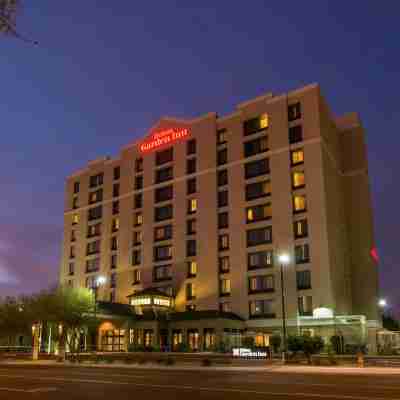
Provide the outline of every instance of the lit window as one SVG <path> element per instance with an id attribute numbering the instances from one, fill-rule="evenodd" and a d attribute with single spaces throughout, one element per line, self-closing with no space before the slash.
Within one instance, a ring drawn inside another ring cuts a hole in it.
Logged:
<path id="1" fill-rule="evenodd" d="M 304 172 L 302 171 L 294 171 L 292 175 L 292 182 L 293 188 L 297 188 L 305 186 L 305 179 Z"/>
<path id="2" fill-rule="evenodd" d="M 217 144 L 223 144 L 227 142 L 227 133 L 226 129 L 221 129 L 217 131 Z"/>
<path id="3" fill-rule="evenodd" d="M 263 129 L 267 128 L 269 124 L 268 115 L 266 114 L 262 114 L 260 117 L 260 128 Z"/>
<path id="4" fill-rule="evenodd" d="M 136 284 L 140 283 L 141 277 L 141 273 L 140 269 L 137 269 L 133 271 L 133 275 L 134 281 L 133 283 Z"/>
<path id="5" fill-rule="evenodd" d="M 306 210 L 306 199 L 305 195 L 296 195 L 295 197 L 294 195 L 293 202 L 294 212 L 301 212 Z"/>
<path id="6" fill-rule="evenodd" d="M 221 273 L 225 273 L 229 272 L 230 268 L 230 263 L 229 258 L 230 257 L 227 256 L 219 258 L 219 272 Z"/>
<path id="7" fill-rule="evenodd" d="M 136 213 L 135 216 L 135 220 L 134 222 L 135 226 L 138 226 L 143 224 L 143 217 L 142 213 Z"/>
<path id="8" fill-rule="evenodd" d="M 304 153 L 303 149 L 298 149 L 291 152 L 291 164 L 294 165 L 299 164 L 304 162 Z"/>
<path id="9" fill-rule="evenodd" d="M 79 223 L 79 215 L 77 214 L 73 214 L 72 219 L 72 224 L 76 224 Z"/>
<path id="10" fill-rule="evenodd" d="M 229 236 L 228 234 L 224 234 L 219 236 L 219 249 L 221 250 L 225 250 L 229 249 Z"/>
<path id="11" fill-rule="evenodd" d="M 114 218 L 112 221 L 112 231 L 114 232 L 119 230 L 120 225 L 119 218 Z"/>
<path id="12" fill-rule="evenodd" d="M 197 199 L 190 199 L 188 202 L 188 213 L 192 213 L 196 212 L 197 208 Z"/>
<path id="13" fill-rule="evenodd" d="M 190 261 L 192 262 L 188 262 L 188 275 L 189 277 L 193 277 L 196 276 L 197 272 L 197 262 L 195 261 Z"/>
<path id="14" fill-rule="evenodd" d="M 252 221 L 254 219 L 254 215 L 252 207 L 251 209 L 250 207 L 247 211 L 247 221 Z"/>
<path id="15" fill-rule="evenodd" d="M 230 295 L 231 291 L 231 283 L 230 279 L 221 279 L 220 282 L 220 295 L 222 296 L 226 295 Z"/>

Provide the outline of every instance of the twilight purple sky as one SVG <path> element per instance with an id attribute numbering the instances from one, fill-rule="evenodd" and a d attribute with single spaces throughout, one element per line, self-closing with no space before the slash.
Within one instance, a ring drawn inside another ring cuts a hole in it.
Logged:
<path id="1" fill-rule="evenodd" d="M 0 295 L 39 290 L 57 281 L 62 227 L 64 178 L 89 160 L 105 155 L 116 155 L 120 147 L 141 136 L 162 115 L 189 117 L 211 111 L 226 114 L 238 103 L 269 91 L 279 93 L 318 81 L 334 113 L 359 111 L 367 133 L 377 243 L 380 255 L 381 287 L 390 304 L 400 304 L 398 230 L 400 226 L 398 213 L 399 181 L 394 172 L 400 170 L 398 121 L 400 116 L 398 94 L 400 90 L 400 54 L 398 50 L 400 2 L 354 1 L 317 1 L 308 9 L 305 3 L 289 1 L 164 1 L 148 0 L 144 2 L 97 0 L 74 1 L 26 0 L 23 14 L 18 21 L 20 30 L 40 42 L 40 47 L 32 47 L 14 39 L 0 38 L 0 115 L 2 132 L 0 142 Z"/>

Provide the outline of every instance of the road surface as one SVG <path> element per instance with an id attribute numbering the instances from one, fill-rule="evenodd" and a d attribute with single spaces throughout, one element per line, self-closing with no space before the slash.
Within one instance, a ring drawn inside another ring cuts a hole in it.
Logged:
<path id="1" fill-rule="evenodd" d="M 152 369 L 115 368 L 103 367 L 90 368 L 84 367 L 4 365 L 0 363 L 0 399 L 13 400 L 23 399 L 58 400 L 93 399 L 100 400 L 151 399 L 164 400 L 183 399 L 202 400 L 227 399 L 231 400 L 248 399 L 257 400 L 261 399 L 276 400 L 288 399 L 315 400 L 361 400 L 400 399 L 400 374 L 386 374 L 363 371 L 363 374 L 332 371 L 332 372 L 317 373 L 289 372 L 281 368 L 272 368 L 261 371 L 218 371 L 204 367 L 199 371 L 167 369 L 162 370 Z"/>

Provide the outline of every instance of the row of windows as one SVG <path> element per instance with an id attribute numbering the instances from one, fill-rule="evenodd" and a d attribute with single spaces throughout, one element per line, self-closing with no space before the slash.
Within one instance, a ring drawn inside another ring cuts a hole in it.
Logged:
<path id="1" fill-rule="evenodd" d="M 246 120 L 243 125 L 244 136 L 251 135 L 267 129 L 269 125 L 269 119 L 267 114 L 263 114 L 258 117 Z M 258 139 L 252 143 L 248 142 L 245 145 L 245 157 L 251 156 L 252 153 L 257 154 L 268 148 L 266 137 L 257 142 Z M 162 151 L 156 152 L 155 165 L 159 166 L 173 161 L 173 149 L 172 147 Z M 301 125 L 289 127 L 289 143 L 296 143 L 302 140 L 302 129 Z M 288 106 L 288 118 L 289 122 L 296 120 L 301 118 L 301 106 L 299 102 Z M 104 174 L 100 173 L 89 177 L 89 187 L 93 188 L 103 185 Z M 227 142 L 227 129 L 219 129 L 217 132 L 217 144 L 220 145 Z M 191 139 L 186 143 L 187 155 L 191 155 L 196 153 L 196 139 Z M 139 173 L 143 171 L 143 159 L 139 158 L 135 160 L 135 172 Z M 118 166 L 113 169 L 113 180 L 120 180 L 120 167 Z M 226 152 L 218 156 L 218 163 L 223 164 L 227 162 Z M 73 193 L 75 194 L 79 193 L 80 187 L 79 181 L 74 182 Z M 189 167 L 188 169 L 192 168 L 196 167 Z"/>

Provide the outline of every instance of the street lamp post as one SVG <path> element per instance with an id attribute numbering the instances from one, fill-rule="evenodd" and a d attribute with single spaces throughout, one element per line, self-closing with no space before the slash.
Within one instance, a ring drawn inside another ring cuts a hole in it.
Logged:
<path id="1" fill-rule="evenodd" d="M 100 276 L 95 280 L 95 284 L 93 288 L 94 294 L 94 316 L 95 322 L 96 324 L 97 314 L 97 307 L 98 291 L 99 287 L 103 286 L 106 282 L 106 278 L 104 276 Z M 95 340 L 95 344 L 94 342 L 95 348 L 95 352 L 97 349 L 97 328 L 96 326 Z"/>
<path id="2" fill-rule="evenodd" d="M 281 282 L 281 293 L 282 315 L 282 323 L 283 339 L 282 362 L 285 363 L 286 361 L 287 344 L 286 319 L 285 295 L 284 280 L 284 276 L 283 272 L 284 266 L 288 264 L 290 260 L 289 255 L 283 253 L 279 255 L 280 268 Z"/>

